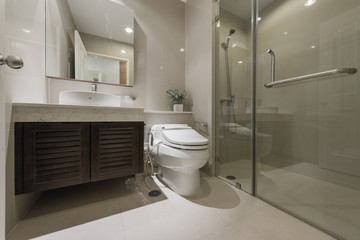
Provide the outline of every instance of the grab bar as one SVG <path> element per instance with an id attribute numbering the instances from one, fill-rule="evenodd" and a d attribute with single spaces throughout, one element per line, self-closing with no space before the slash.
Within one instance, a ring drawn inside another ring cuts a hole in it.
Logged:
<path id="1" fill-rule="evenodd" d="M 346 73 L 350 75 L 357 73 L 357 69 L 355 68 L 337 68 L 335 69 L 322 72 L 305 75 L 286 79 L 275 81 L 275 57 L 274 52 L 270 49 L 266 50 L 271 56 L 271 67 L 272 65 L 271 74 L 271 80 L 270 82 L 263 85 L 267 88 L 271 88 L 271 87 L 283 84 L 292 83 L 300 81 L 312 79 L 322 77 L 333 75 Z"/>

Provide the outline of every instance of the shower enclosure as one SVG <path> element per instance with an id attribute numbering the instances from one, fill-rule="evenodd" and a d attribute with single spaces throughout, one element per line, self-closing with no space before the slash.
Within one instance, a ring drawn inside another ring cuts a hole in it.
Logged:
<path id="1" fill-rule="evenodd" d="M 216 168 L 217 176 L 340 239 L 356 240 L 360 238 L 360 73 L 356 71 L 360 69 L 360 2 L 356 0 L 247 0 L 241 1 L 221 0 L 216 25 L 216 142 Z"/>

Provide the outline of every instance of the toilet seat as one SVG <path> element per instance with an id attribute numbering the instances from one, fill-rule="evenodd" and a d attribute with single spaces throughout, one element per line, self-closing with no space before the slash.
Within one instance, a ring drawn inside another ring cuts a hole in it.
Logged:
<path id="1" fill-rule="evenodd" d="M 180 149 L 189 150 L 203 150 L 208 148 L 208 139 L 204 137 L 199 134 L 194 130 L 190 128 L 190 129 L 168 130 L 164 130 L 162 133 L 163 143 L 168 146 Z"/>

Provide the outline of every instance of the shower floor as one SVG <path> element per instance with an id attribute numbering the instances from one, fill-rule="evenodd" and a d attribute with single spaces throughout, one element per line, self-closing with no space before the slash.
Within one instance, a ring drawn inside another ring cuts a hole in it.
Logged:
<path id="1" fill-rule="evenodd" d="M 222 179 L 235 186 L 239 185 L 240 184 L 242 190 L 251 193 L 252 182 L 251 169 L 252 168 L 251 164 L 252 164 L 251 160 L 245 159 L 241 159 L 241 160 L 220 164 L 220 169 L 218 177 Z M 232 176 L 236 178 L 234 179 L 228 179 L 227 176 Z"/>
<path id="2" fill-rule="evenodd" d="M 322 173 L 322 179 L 315 178 L 307 175 L 312 171 L 316 173 L 320 167 L 306 163 L 298 163 L 291 166 L 280 168 L 275 168 L 265 164 L 258 164 L 257 195 L 260 197 L 271 202 L 276 205 L 289 211 L 302 218 L 309 219 L 319 227 L 325 229 L 332 229 L 334 233 L 343 236 L 347 236 L 348 239 L 357 239 L 360 234 L 360 191 L 341 185 L 325 181 L 325 173 Z M 246 192 L 251 189 L 251 160 L 239 160 L 234 162 L 224 163 L 220 165 L 219 177 L 235 185 L 238 181 Z M 232 175 L 236 177 L 235 181 L 226 179 L 226 175 Z M 329 171 L 321 169 L 328 172 L 328 176 L 333 174 Z"/>

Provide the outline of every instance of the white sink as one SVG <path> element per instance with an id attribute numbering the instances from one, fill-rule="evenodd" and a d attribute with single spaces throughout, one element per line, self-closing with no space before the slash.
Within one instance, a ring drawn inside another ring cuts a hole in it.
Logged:
<path id="1" fill-rule="evenodd" d="M 257 106 L 257 113 L 275 113 L 275 114 L 279 112 L 279 108 L 278 107 L 262 106 Z M 250 105 L 249 107 L 246 108 L 246 113 L 252 113 L 252 109 Z"/>
<path id="2" fill-rule="evenodd" d="M 116 95 L 107 93 L 99 92 L 95 92 L 76 90 L 67 90 L 69 91 L 64 91 L 60 92 L 59 97 L 59 104 L 77 105 L 96 106 L 105 106 L 120 107 L 121 103 L 121 97 Z"/>

